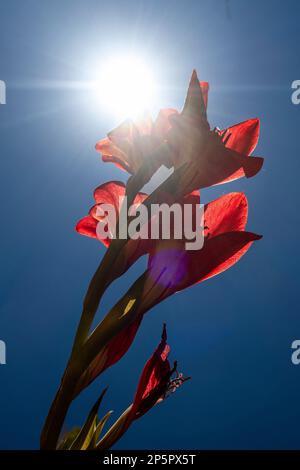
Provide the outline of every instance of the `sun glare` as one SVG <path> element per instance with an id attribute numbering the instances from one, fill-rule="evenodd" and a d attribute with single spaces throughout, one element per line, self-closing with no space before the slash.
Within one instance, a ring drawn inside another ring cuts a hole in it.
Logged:
<path id="1" fill-rule="evenodd" d="M 112 112 L 116 117 L 124 119 L 130 117 L 134 117 L 153 107 L 155 99 L 155 84 L 154 77 L 151 71 L 140 58 L 130 57 L 122 57 L 111 59 L 100 68 L 95 83 L 96 93 L 101 105 L 108 111 Z"/>

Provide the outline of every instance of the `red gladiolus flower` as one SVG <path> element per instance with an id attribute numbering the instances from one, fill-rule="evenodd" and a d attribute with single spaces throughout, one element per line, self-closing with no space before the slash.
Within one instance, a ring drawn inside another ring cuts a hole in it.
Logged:
<path id="1" fill-rule="evenodd" d="M 185 182 L 185 177 L 181 183 L 185 189 L 185 194 L 193 190 L 227 182 L 244 176 L 252 178 L 261 168 L 264 160 L 259 157 L 248 158 L 255 148 L 259 137 L 259 119 L 253 119 L 240 123 L 222 131 L 217 129 L 211 130 L 207 120 L 206 111 L 208 92 L 208 82 L 199 82 L 196 72 L 194 71 L 191 78 L 184 107 L 180 115 L 176 110 L 170 109 L 162 110 L 154 124 L 148 116 L 144 121 L 136 122 L 127 121 L 109 134 L 107 138 L 100 141 L 96 144 L 96 149 L 102 153 L 104 161 L 112 161 L 132 174 L 136 174 L 143 184 L 147 182 L 160 165 L 177 168 L 187 162 L 193 167 L 187 176 L 190 181 Z"/>
<path id="2" fill-rule="evenodd" d="M 168 395 L 168 393 L 175 391 L 185 380 L 181 374 L 177 375 L 174 379 L 170 379 L 178 367 L 176 361 L 171 369 L 168 359 L 170 348 L 167 342 L 166 326 L 164 325 L 161 342 L 160 343 L 155 351 L 144 367 L 138 385 L 136 393 L 128 418 L 129 423 L 143 415 L 158 403 L 164 400 Z"/>
<path id="3" fill-rule="evenodd" d="M 154 123 L 150 115 L 145 115 L 143 119 L 137 121 L 127 120 L 108 134 L 108 137 L 101 140 L 96 143 L 96 150 L 102 154 L 102 158 L 104 162 L 114 162 L 117 166 L 132 174 L 136 174 L 143 166 L 143 172 L 147 175 L 146 179 L 149 180 L 154 173 L 164 162 L 165 157 L 164 152 L 160 152 L 160 146 L 164 143 L 171 126 L 169 119 L 170 116 L 178 114 L 178 111 L 174 109 L 161 109 Z M 208 82 L 200 82 L 205 103 L 207 104 L 208 94 Z"/>
<path id="4" fill-rule="evenodd" d="M 259 119 L 252 119 L 233 126 L 223 131 L 217 129 L 211 130 L 206 115 L 206 110 L 200 85 L 196 72 L 194 71 L 191 78 L 184 107 L 180 115 L 169 116 L 172 126 L 167 137 L 167 141 L 171 149 L 168 166 L 177 168 L 188 162 L 192 165 L 194 174 L 192 183 L 187 186 L 189 191 L 193 189 L 206 187 L 231 181 L 243 176 L 252 177 L 261 169 L 264 160 L 259 157 L 247 158 L 257 145 L 259 134 Z"/>
<path id="5" fill-rule="evenodd" d="M 92 362 L 85 370 L 78 383 L 75 393 L 76 396 L 80 391 L 86 387 L 99 375 L 122 358 L 132 344 L 141 322 L 143 318 L 143 314 L 138 314 L 134 322 L 126 327 L 109 342 L 104 348 L 100 350 Z M 120 212 L 120 201 L 125 195 L 125 185 L 120 182 L 108 182 L 95 189 L 94 195 L 96 203 L 89 211 L 90 215 L 85 217 L 78 222 L 75 229 L 81 234 L 94 238 L 98 238 L 106 247 L 111 243 L 111 239 L 108 234 L 107 238 L 102 238 L 97 235 L 97 223 L 107 224 L 106 219 L 102 219 L 97 216 L 97 207 L 101 204 L 111 204 L 114 208 L 118 217 Z M 120 253 L 112 271 L 114 278 L 120 275 L 132 265 L 140 256 L 149 254 L 158 240 L 144 239 L 129 239 Z M 184 203 L 195 204 L 199 203 L 199 192 L 195 192 L 184 198 Z M 135 199 L 134 203 L 138 205 L 144 201 L 147 195 L 143 193 L 139 193 Z M 172 205 L 173 201 L 171 195 L 164 194 L 163 200 Z"/>
<path id="6" fill-rule="evenodd" d="M 217 275 L 231 267 L 247 252 L 254 241 L 261 239 L 260 235 L 245 231 L 248 209 L 247 199 L 243 193 L 229 193 L 204 206 L 204 215 L 205 237 L 202 249 L 188 251 L 184 249 L 184 240 L 161 240 L 156 243 L 150 255 L 148 265 L 148 281 L 145 286 L 143 297 L 140 306 L 140 310 L 145 312 L 167 297 L 194 284 L 198 283 Z"/>
<path id="7" fill-rule="evenodd" d="M 112 234 L 108 227 L 105 231 L 108 235 L 105 237 L 101 237 L 100 230 L 97 231 L 97 225 L 101 224 L 104 229 L 107 224 L 108 217 L 97 215 L 98 209 L 102 204 L 110 204 L 114 209 L 117 217 L 119 216 L 121 208 L 122 201 L 125 195 L 126 188 L 123 182 L 112 181 L 111 182 L 105 183 L 96 188 L 94 192 L 94 197 L 96 204 L 92 206 L 89 212 L 89 215 L 80 220 L 76 225 L 75 229 L 78 233 L 94 238 L 98 238 L 107 248 L 110 244 L 112 239 Z M 118 266 L 114 266 L 114 278 L 122 274 L 141 256 L 149 251 L 151 240 L 129 239 L 118 258 Z M 143 202 L 147 198 L 147 194 L 143 193 L 138 193 L 133 203 L 137 206 Z"/>
<path id="8" fill-rule="evenodd" d="M 125 433 L 133 422 L 142 416 L 157 404 L 165 399 L 169 394 L 173 392 L 187 380 L 182 374 L 178 374 L 176 361 L 172 369 L 168 360 L 170 348 L 167 342 L 166 326 L 164 325 L 161 341 L 153 354 L 144 366 L 142 373 L 140 377 L 136 393 L 132 404 L 104 437 L 101 441 L 99 448 L 109 448 Z M 171 377 L 175 374 L 174 378 Z"/>
<path id="9" fill-rule="evenodd" d="M 243 193 L 230 193 L 204 205 L 204 244 L 202 249 L 193 251 L 185 249 L 185 239 L 179 240 L 173 238 L 168 240 L 129 239 L 112 270 L 115 276 L 123 273 L 136 260 L 142 255 L 149 254 L 148 268 L 146 282 L 141 287 L 142 297 L 139 301 L 139 305 L 135 320 L 124 329 L 100 351 L 81 377 L 76 390 L 76 395 L 97 377 L 102 372 L 122 358 L 131 345 L 138 330 L 144 314 L 155 305 L 176 292 L 221 273 L 235 264 L 248 250 L 254 241 L 260 239 L 259 235 L 245 231 L 247 221 L 248 209 L 247 199 Z M 90 215 L 78 222 L 76 230 L 80 233 L 97 238 L 96 227 L 99 221 L 96 215 L 97 204 L 110 203 L 115 207 L 116 211 L 120 211 L 119 198 L 125 196 L 125 187 L 123 183 L 111 182 L 98 187 L 95 192 L 96 205 L 90 210 Z M 200 201 L 200 193 L 195 191 L 184 198 L 183 202 L 191 204 L 195 207 Z M 148 195 L 139 192 L 136 199 L 135 203 L 142 203 Z M 110 239 L 99 239 L 106 246 L 110 244 Z"/>
<path id="10" fill-rule="evenodd" d="M 110 245 L 112 234 L 109 230 L 110 226 L 106 231 L 108 236 L 104 237 L 99 237 L 100 230 L 97 235 L 97 228 L 98 222 L 104 226 L 107 226 L 107 218 L 97 214 L 97 209 L 101 207 L 102 204 L 110 204 L 114 209 L 116 214 L 120 215 L 121 205 L 124 198 L 126 189 L 124 183 L 117 181 L 111 181 L 101 185 L 95 189 L 94 194 L 95 203 L 89 211 L 89 215 L 80 220 L 77 224 L 75 228 L 79 233 L 93 238 L 98 238 L 106 247 Z M 134 200 L 134 204 L 139 205 L 149 196 L 144 193 L 139 193 Z"/>
<path id="11" fill-rule="evenodd" d="M 103 204 L 109 204 L 114 210 L 117 219 L 120 214 L 121 206 L 126 190 L 124 183 L 116 181 L 111 181 L 96 188 L 94 192 L 95 203 L 90 210 L 88 215 L 83 218 L 77 223 L 75 228 L 78 233 L 92 238 L 96 238 L 103 243 L 105 247 L 109 246 L 111 242 L 112 231 L 108 224 L 109 215 L 105 216 L 101 216 L 97 215 L 98 209 Z M 150 253 L 157 240 L 142 238 L 138 238 L 134 239 L 128 238 L 126 244 L 119 254 L 117 262 L 118 266 L 114 266 L 114 278 L 122 274 L 140 257 L 146 254 Z M 196 204 L 200 202 L 198 190 L 182 198 L 181 204 Z M 163 193 L 160 196 L 161 203 L 172 205 L 175 201 L 171 194 Z M 134 201 L 134 205 L 137 207 L 144 202 L 149 195 L 139 192 Z M 102 237 L 102 232 L 97 229 L 99 223 L 105 230 L 106 236 Z M 173 226 L 169 232 L 173 233 Z"/>
<path id="12" fill-rule="evenodd" d="M 204 206 L 204 247 L 199 250 L 185 250 L 185 239 L 180 240 L 170 239 L 171 240 L 129 239 L 124 249 L 125 254 L 120 265 L 120 273 L 124 272 L 128 267 L 142 255 L 150 254 L 148 265 L 148 281 L 143 289 L 143 299 L 139 309 L 144 312 L 173 293 L 221 273 L 235 264 L 248 250 L 254 241 L 260 239 L 261 236 L 245 231 L 247 221 L 248 209 L 247 199 L 243 193 L 229 193 Z M 100 186 L 96 191 L 98 203 L 112 201 L 117 194 L 125 195 L 125 186 L 121 183 L 113 182 Z M 81 220 L 76 226 L 76 230 L 80 233 L 96 237 L 96 226 L 98 221 L 94 217 L 94 205 L 88 217 Z M 184 198 L 183 202 L 195 205 L 200 203 L 200 196 L 198 192 L 194 192 Z M 143 202 L 148 195 L 139 193 L 136 201 Z M 85 220 L 95 220 L 92 230 L 87 230 L 92 224 L 87 225 Z M 101 240 L 106 246 L 110 241 Z"/>

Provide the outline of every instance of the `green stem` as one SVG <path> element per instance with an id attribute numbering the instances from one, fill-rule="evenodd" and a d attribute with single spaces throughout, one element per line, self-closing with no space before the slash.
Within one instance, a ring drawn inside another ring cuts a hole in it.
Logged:
<path id="1" fill-rule="evenodd" d="M 82 349 L 87 338 L 95 315 L 99 306 L 100 301 L 105 291 L 110 284 L 118 275 L 114 277 L 113 266 L 127 240 L 113 239 L 110 246 L 104 256 L 89 285 L 83 304 L 83 309 L 82 313 L 75 337 L 71 354 L 59 388 L 53 401 L 43 427 L 40 441 L 41 449 L 56 449 L 60 433 L 69 408 L 73 400 L 76 386 L 87 362 L 83 360 Z M 135 198 L 135 194 L 131 192 L 128 196 L 131 205 Z M 116 227 L 118 231 L 119 220 Z M 103 343 L 102 347 L 107 344 Z"/>
<path id="2" fill-rule="evenodd" d="M 122 414 L 110 428 L 107 432 L 97 444 L 96 449 L 101 451 L 110 449 L 122 436 L 126 432 L 128 428 L 126 424 L 127 419 L 133 405 L 130 405 Z"/>
<path id="3" fill-rule="evenodd" d="M 46 450 L 54 450 L 56 449 L 60 433 L 66 416 L 74 395 L 74 391 L 77 381 L 78 372 L 69 368 L 67 368 L 55 397 L 52 403 L 41 434 L 40 445 L 41 449 Z"/>
<path id="4" fill-rule="evenodd" d="M 112 242 L 90 283 L 84 300 L 82 313 L 75 337 L 71 354 L 59 388 L 50 409 L 41 434 L 41 449 L 56 449 L 62 427 L 69 408 L 74 398 L 74 392 L 81 375 L 85 369 L 96 356 L 98 352 L 126 326 L 130 324 L 140 313 L 139 307 L 143 292 L 144 285 L 147 279 L 147 271 L 132 285 L 128 292 L 115 306 L 98 326 L 88 339 L 90 329 L 101 299 L 108 286 L 121 273 L 113 273 L 113 267 L 127 241 L 116 237 Z M 186 169 L 184 164 L 180 169 L 175 172 L 143 202 L 149 207 L 152 202 L 160 201 L 161 190 L 167 190 L 179 197 L 181 192 L 177 193 L 180 186 L 178 182 Z M 126 192 L 129 208 L 133 202 L 137 193 L 140 189 L 138 182 L 132 189 Z M 116 234 L 120 224 L 118 219 Z"/>

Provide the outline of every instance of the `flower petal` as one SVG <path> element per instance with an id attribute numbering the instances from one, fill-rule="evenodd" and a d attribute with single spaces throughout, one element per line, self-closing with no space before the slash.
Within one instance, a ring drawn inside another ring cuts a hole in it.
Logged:
<path id="1" fill-rule="evenodd" d="M 197 74 L 195 70 L 193 70 L 189 85 L 185 102 L 182 112 L 182 115 L 187 115 L 198 120 L 206 120 L 206 111 L 205 101 L 206 99 L 207 104 L 208 83 L 207 82 L 201 87 Z M 203 88 L 205 94 L 205 100 L 202 93 Z"/>
<path id="2" fill-rule="evenodd" d="M 167 134 L 167 133 L 171 127 L 171 124 L 169 120 L 169 117 L 175 114 L 178 114 L 178 110 L 170 108 L 168 109 L 162 109 L 160 110 L 156 119 L 153 126 L 153 134 L 161 143 L 165 138 Z"/>
<path id="3" fill-rule="evenodd" d="M 238 154 L 236 153 L 233 158 L 230 167 L 227 169 L 231 168 L 231 175 L 225 176 L 222 180 L 215 183 L 217 185 L 227 183 L 243 177 L 249 178 L 255 176 L 261 169 L 265 160 L 261 157 L 248 157 L 244 155 Z M 236 167 L 241 166 L 235 170 L 234 170 L 234 164 Z M 233 153 L 230 154 L 233 155 Z"/>
<path id="4" fill-rule="evenodd" d="M 129 119 L 128 119 L 124 121 L 118 126 L 108 133 L 108 138 L 116 145 L 120 148 L 122 149 L 123 142 L 127 142 L 132 144 L 135 137 L 138 131 L 133 121 Z"/>
<path id="5" fill-rule="evenodd" d="M 126 192 L 126 188 L 124 183 L 116 181 L 112 181 L 98 186 L 94 192 L 94 197 L 97 204 L 92 207 L 90 211 L 90 215 L 95 218 L 97 218 L 96 212 L 99 205 L 104 204 L 111 204 L 115 209 L 116 215 L 119 216 L 121 208 Z M 142 256 L 148 253 L 152 245 L 152 241 L 147 239 L 129 239 L 127 243 L 124 247 L 118 258 L 117 264 L 114 268 L 119 275 L 123 274 L 133 263 Z M 146 193 L 139 192 L 134 201 L 134 205 L 138 207 L 148 196 Z M 98 238 L 107 246 L 111 243 L 111 238 L 102 239 Z"/>
<path id="6" fill-rule="evenodd" d="M 105 370 L 116 363 L 123 357 L 130 347 L 136 335 L 142 320 L 142 316 L 140 316 L 132 323 L 114 337 L 105 347 L 100 350 L 98 354 L 81 376 L 76 388 L 75 395 L 76 396 L 85 388 L 90 384 Z"/>
<path id="7" fill-rule="evenodd" d="M 125 170 L 131 173 L 135 173 L 135 164 L 136 154 L 140 153 L 134 144 L 136 139 L 139 137 L 139 131 L 135 124 L 130 120 L 126 120 L 117 127 L 108 133 L 108 139 L 111 143 L 110 146 L 106 139 L 99 141 L 96 145 L 96 150 L 100 151 L 103 154 L 102 159 L 106 162 L 113 162 Z"/>
<path id="8" fill-rule="evenodd" d="M 104 138 L 96 143 L 95 149 L 102 154 L 102 160 L 105 162 L 110 162 L 115 163 L 119 167 L 126 171 L 129 171 L 129 163 L 126 154 L 118 147 L 108 138 Z"/>
<path id="9" fill-rule="evenodd" d="M 202 250 L 199 250 L 198 255 L 189 255 L 189 278 L 187 286 L 195 283 L 201 282 L 223 272 L 228 269 L 240 260 L 240 259 L 249 249 L 253 242 L 262 238 L 261 236 L 251 232 L 239 231 L 223 233 L 206 241 Z"/>
<path id="10" fill-rule="evenodd" d="M 225 147 L 221 145 L 216 146 L 212 145 L 207 150 L 207 154 L 199 157 L 197 176 L 194 177 L 198 188 L 203 188 L 231 181 L 244 176 L 248 178 L 255 176 L 260 170 L 263 164 L 263 158 L 257 157 L 248 157 Z"/>
<path id="11" fill-rule="evenodd" d="M 255 149 L 257 145 L 259 138 L 259 130 L 260 124 L 259 119 L 250 119 L 230 127 L 226 130 L 221 132 L 223 136 L 223 140 L 229 137 L 225 146 L 239 153 L 246 155 L 250 155 Z"/>
<path id="12" fill-rule="evenodd" d="M 87 216 L 83 218 L 76 224 L 75 230 L 79 233 L 93 238 L 97 238 L 96 230 L 97 226 L 97 222 L 94 218 L 90 216 Z"/>
<path id="13" fill-rule="evenodd" d="M 159 399 L 167 390 L 171 374 L 171 370 L 169 362 L 167 358 L 170 350 L 170 348 L 167 344 L 167 340 L 166 327 L 164 326 L 161 341 L 151 357 L 150 358 L 145 365 L 140 378 L 129 418 L 135 419 L 137 414 L 140 416 L 146 412 L 157 403 Z M 146 407 L 145 405 L 146 399 L 147 401 Z"/>
<path id="14" fill-rule="evenodd" d="M 110 181 L 99 186 L 95 189 L 94 194 L 94 198 L 97 204 L 110 204 L 114 206 L 118 215 L 120 211 L 120 205 L 123 201 L 126 191 L 126 187 L 124 183 L 119 181 Z M 134 204 L 138 205 L 142 203 L 148 196 L 146 193 L 139 192 L 134 200 Z"/>
<path id="15" fill-rule="evenodd" d="M 125 195 L 126 187 L 124 183 L 119 181 L 111 181 L 103 184 L 97 187 L 94 191 L 94 199 L 97 204 L 109 204 L 113 205 L 119 215 L 120 207 L 120 202 L 122 202 Z"/>
<path id="16" fill-rule="evenodd" d="M 155 305 L 176 292 L 184 289 L 192 285 L 203 281 L 223 272 L 235 264 L 248 250 L 255 240 L 259 240 L 262 237 L 250 232 L 240 231 L 223 233 L 210 239 L 206 240 L 202 249 L 195 251 L 185 251 L 181 240 L 177 241 L 177 247 L 174 240 L 171 245 L 167 243 L 168 241 L 159 242 L 155 251 L 149 258 L 148 268 L 149 272 L 149 277 L 145 287 L 145 293 L 140 308 L 143 313 L 150 309 Z"/>
<path id="17" fill-rule="evenodd" d="M 164 324 L 164 326 L 161 342 L 156 350 L 144 367 L 139 381 L 136 394 L 133 402 L 122 414 L 119 418 L 99 442 L 96 449 L 103 450 L 109 449 L 128 429 L 133 422 L 147 412 L 155 405 L 164 399 L 168 393 L 173 392 L 187 380 L 182 374 L 178 374 L 175 363 L 172 371 L 167 357 L 170 349 L 166 342 L 166 329 Z M 176 373 L 175 379 L 170 380 L 173 373 Z"/>
<path id="18" fill-rule="evenodd" d="M 244 193 L 236 193 L 227 194 L 205 205 L 204 210 L 205 210 L 204 217 L 204 224 L 207 228 L 209 237 L 217 236 L 222 233 L 245 230 L 248 213 L 248 204 L 247 199 Z"/>
<path id="19" fill-rule="evenodd" d="M 153 126 L 153 121 L 150 113 L 149 112 L 145 112 L 140 119 L 135 120 L 134 123 L 138 132 L 140 136 L 146 136 L 144 135 L 150 136 L 152 132 Z"/>
<path id="20" fill-rule="evenodd" d="M 200 85 L 202 93 L 205 108 L 207 111 L 208 101 L 209 83 L 205 81 L 200 81 Z"/>
<path id="21" fill-rule="evenodd" d="M 75 229 L 80 233 L 94 238 L 98 238 L 106 247 L 110 245 L 111 239 L 108 234 L 105 238 L 100 237 L 100 230 L 97 231 L 97 224 L 103 222 L 103 225 L 107 225 L 107 217 L 100 218 L 96 210 L 103 204 L 109 204 L 114 208 L 116 215 L 116 219 L 119 215 L 121 206 L 123 202 L 126 190 L 125 184 L 123 182 L 115 181 L 110 181 L 97 187 L 94 192 L 94 198 L 96 203 L 90 210 L 88 216 L 79 221 Z M 118 260 L 118 269 L 120 273 L 122 273 L 141 256 L 147 253 L 150 249 L 150 240 L 137 239 L 137 240 L 129 239 L 124 249 Z M 139 206 L 148 196 L 148 194 L 139 192 L 134 201 L 134 205 Z"/>
<path id="22" fill-rule="evenodd" d="M 126 157 L 124 158 L 120 158 L 116 156 L 102 155 L 102 161 L 106 163 L 113 163 L 119 168 L 122 170 L 132 174 L 134 172 L 133 171 L 130 166 L 130 165 L 127 161 Z"/>

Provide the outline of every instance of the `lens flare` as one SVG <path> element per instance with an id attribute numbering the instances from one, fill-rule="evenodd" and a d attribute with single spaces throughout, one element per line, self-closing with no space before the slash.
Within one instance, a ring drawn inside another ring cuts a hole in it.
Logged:
<path id="1" fill-rule="evenodd" d="M 133 118 L 147 110 L 150 110 L 154 103 L 155 99 L 155 84 L 154 77 L 150 69 L 142 59 L 129 56 L 110 59 L 107 63 L 103 64 L 99 71 L 99 75 L 94 84 L 96 93 L 101 105 L 108 111 L 112 112 L 117 118 Z"/>

